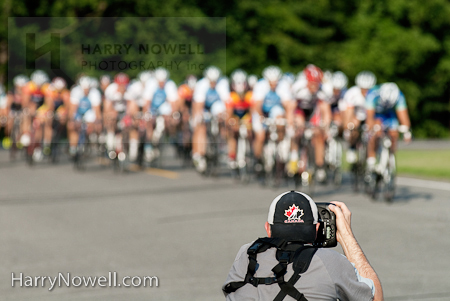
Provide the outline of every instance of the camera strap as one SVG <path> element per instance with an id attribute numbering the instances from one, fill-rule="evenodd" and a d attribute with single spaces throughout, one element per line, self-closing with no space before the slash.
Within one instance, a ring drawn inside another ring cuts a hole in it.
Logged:
<path id="1" fill-rule="evenodd" d="M 292 297 L 296 300 L 307 301 L 303 294 L 296 289 L 293 285 L 300 279 L 300 274 L 305 272 L 308 268 L 317 248 L 301 245 L 293 251 L 284 239 L 272 238 L 259 238 L 248 248 L 247 253 L 249 257 L 249 263 L 244 281 L 230 282 L 222 290 L 227 294 L 234 292 L 245 285 L 250 284 L 256 287 L 261 284 L 270 285 L 277 283 L 281 290 L 273 301 L 282 301 L 288 295 Z M 271 270 L 276 277 L 253 277 L 259 266 L 257 262 L 257 254 L 262 253 L 273 247 L 277 249 L 277 260 L 280 262 Z M 294 275 L 286 282 L 284 279 L 287 269 L 288 264 L 293 263 Z"/>

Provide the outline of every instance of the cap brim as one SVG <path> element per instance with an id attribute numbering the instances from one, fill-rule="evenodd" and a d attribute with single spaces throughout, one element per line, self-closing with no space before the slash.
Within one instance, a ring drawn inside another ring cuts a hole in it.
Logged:
<path id="1" fill-rule="evenodd" d="M 316 237 L 316 224 L 272 224 L 271 227 L 271 236 L 275 238 L 281 238 L 285 239 L 289 241 L 299 241 L 307 243 L 311 243 L 315 241 Z"/>

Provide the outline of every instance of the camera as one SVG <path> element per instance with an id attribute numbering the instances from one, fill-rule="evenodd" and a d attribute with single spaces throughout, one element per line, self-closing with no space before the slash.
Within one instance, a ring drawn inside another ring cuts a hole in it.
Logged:
<path id="1" fill-rule="evenodd" d="M 314 246 L 319 247 L 328 248 L 337 247 L 336 228 L 336 217 L 334 213 L 328 207 L 335 204 L 327 203 L 316 203 L 317 209 L 318 209 L 319 219 L 320 226 L 317 235 L 316 241 L 314 242 Z"/>

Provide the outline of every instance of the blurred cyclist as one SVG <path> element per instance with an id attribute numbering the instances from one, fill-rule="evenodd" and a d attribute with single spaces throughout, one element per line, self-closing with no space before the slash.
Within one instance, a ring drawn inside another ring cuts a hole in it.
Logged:
<path id="1" fill-rule="evenodd" d="M 226 111 L 225 102 L 230 98 L 229 83 L 225 77 L 221 77 L 221 70 L 213 65 L 204 70 L 204 77 L 198 81 L 195 87 L 193 98 L 193 107 L 192 112 L 193 116 L 192 120 L 193 134 L 193 162 L 198 172 L 202 173 L 207 169 L 205 157 L 206 149 L 206 127 L 203 121 L 203 115 L 205 111 L 210 113 L 220 120 Z"/>
<path id="2" fill-rule="evenodd" d="M 298 155 L 298 143 L 303 134 L 307 121 L 313 126 L 314 134 L 311 141 L 315 151 L 316 177 L 319 182 L 326 181 L 326 172 L 324 168 L 324 160 L 325 142 L 331 119 L 331 110 L 327 94 L 323 90 L 321 85 L 323 76 L 322 70 L 314 65 L 310 64 L 303 71 L 298 78 L 292 89 L 297 105 L 295 112 L 295 124 L 297 129 L 296 134 L 297 138 L 293 144 L 293 150 L 289 167 L 289 172 L 295 174 L 298 169 L 297 165 Z"/>
<path id="3" fill-rule="evenodd" d="M 129 157 L 130 161 L 135 161 L 137 157 L 138 153 L 139 143 L 139 134 L 137 128 L 139 120 L 134 119 L 140 112 L 143 112 L 143 107 L 145 106 L 144 93 L 146 85 L 151 83 L 149 82 L 153 80 L 151 71 L 143 71 L 138 74 L 137 78 L 138 80 L 130 84 L 127 88 L 125 94 L 125 98 L 127 102 L 128 108 L 128 112 L 133 119 L 133 125 L 130 131 L 129 146 Z"/>
<path id="4" fill-rule="evenodd" d="M 392 152 L 395 152 L 399 133 L 397 132 L 402 131 L 404 140 L 408 142 L 411 140 L 410 124 L 410 120 L 404 95 L 395 83 L 390 82 L 375 87 L 369 91 L 366 98 L 367 120 L 366 120 L 369 130 L 376 130 L 377 125 L 380 129 L 370 138 L 368 146 L 368 151 L 367 166 L 368 170 L 373 170 L 376 162 L 375 155 L 375 141 L 377 136 L 380 135 L 382 130 L 388 130 L 388 135 L 392 141 L 391 148 Z"/>
<path id="5" fill-rule="evenodd" d="M 236 69 L 231 75 L 231 88 L 230 98 L 227 102 L 227 112 L 228 142 L 228 147 L 229 165 L 231 169 L 235 169 L 238 167 L 236 161 L 236 138 L 239 132 L 240 123 L 246 124 L 248 129 L 250 128 L 251 116 L 250 109 L 252 105 L 252 92 L 247 90 L 247 75 L 242 69 Z"/>
<path id="6" fill-rule="evenodd" d="M 123 119 L 127 112 L 127 103 L 124 96 L 128 85 L 130 80 L 128 75 L 124 73 L 117 73 L 114 78 L 114 82 L 112 83 L 106 88 L 105 92 L 104 115 L 105 121 L 104 123 L 107 131 L 106 138 L 106 146 L 108 153 L 114 150 L 115 134 L 116 129 L 117 131 L 117 122 Z"/>
<path id="7" fill-rule="evenodd" d="M 341 104 L 344 96 L 347 90 L 348 78 L 344 73 L 340 71 L 336 71 L 331 75 L 331 79 L 328 83 L 323 85 L 324 90 L 328 95 L 328 102 L 330 103 L 333 123 L 337 125 L 340 128 L 342 125 L 342 116 L 344 113 L 341 109 L 342 105 Z"/>
<path id="8" fill-rule="evenodd" d="M 51 100 L 46 96 L 49 85 L 49 79 L 47 74 L 41 70 L 36 70 L 31 75 L 31 79 L 24 88 L 24 92 L 23 105 L 26 110 L 24 121 L 23 133 L 21 140 L 22 145 L 27 146 L 31 143 L 35 143 L 41 140 L 43 135 L 41 125 L 45 122 L 47 110 L 45 109 L 38 111 L 46 102 L 48 108 L 50 105 Z M 30 137 L 29 134 L 32 120 L 36 116 L 33 126 L 35 129 L 34 141 L 30 141 Z M 42 149 L 38 148 L 35 150 L 38 154 Z M 49 143 L 49 140 L 44 142 Z"/>
<path id="9" fill-rule="evenodd" d="M 249 91 L 253 91 L 254 87 L 258 81 L 258 79 L 257 75 L 252 74 L 247 77 L 247 82 Z"/>
<path id="10" fill-rule="evenodd" d="M 79 78 L 77 85 L 73 87 L 70 93 L 70 100 L 71 106 L 69 115 L 72 119 L 68 122 L 69 140 L 70 147 L 69 150 L 70 155 L 75 155 L 78 142 L 78 131 L 82 120 L 83 120 L 88 124 L 87 134 L 91 133 L 93 129 L 93 123 L 97 120 L 101 119 L 100 107 L 101 101 L 101 95 L 99 90 L 92 87 L 92 81 L 90 77 L 86 76 L 83 76 Z"/>
<path id="11" fill-rule="evenodd" d="M 359 128 L 365 123 L 366 117 L 366 96 L 369 90 L 375 86 L 377 79 L 373 73 L 369 71 L 362 71 L 357 74 L 355 81 L 356 85 L 349 89 L 344 96 L 342 107 L 345 110 L 344 121 L 345 128 L 344 133 L 344 137 L 349 141 L 349 149 L 347 150 L 346 157 L 347 162 L 351 164 L 355 163 L 357 159 L 355 147 L 360 133 Z"/>
<path id="12" fill-rule="evenodd" d="M 189 122 L 191 117 L 194 89 L 197 82 L 197 77 L 193 75 L 188 75 L 184 83 L 179 86 L 178 90 L 179 100 L 178 109 L 181 115 L 180 117 L 181 119 L 179 125 L 179 134 L 178 145 L 179 151 L 184 152 L 186 157 L 190 156 L 191 147 L 192 143 L 191 131 Z"/>
<path id="13" fill-rule="evenodd" d="M 12 89 L 7 96 L 7 102 L 5 115 L 7 113 L 6 135 L 2 143 L 4 148 L 9 148 L 12 142 L 10 138 L 11 132 L 16 114 L 22 112 L 23 104 L 24 93 L 24 89 L 29 80 L 27 76 L 23 75 L 17 75 L 13 80 L 14 85 Z"/>
<path id="14" fill-rule="evenodd" d="M 255 171 L 258 172 L 262 171 L 262 152 L 266 136 L 266 131 L 261 121 L 265 118 L 287 118 L 288 127 L 292 127 L 292 112 L 293 104 L 289 84 L 286 80 L 281 80 L 283 74 L 280 68 L 276 66 L 269 66 L 262 71 L 263 79 L 257 82 L 253 91 L 253 109 L 252 124 L 255 137 L 254 138 L 254 156 L 256 161 L 255 166 Z"/>
<path id="15" fill-rule="evenodd" d="M 70 92 L 66 88 L 67 85 L 65 80 L 60 77 L 55 77 L 52 81 L 48 88 L 46 97 L 50 98 L 49 99 L 49 112 L 52 112 L 51 117 L 53 117 L 46 120 L 45 129 L 45 137 L 44 142 L 51 143 L 53 135 L 53 121 L 57 119 L 59 123 L 64 126 L 67 121 L 68 108 L 70 105 Z M 44 155 L 50 155 L 50 145 L 46 144 L 48 145 L 44 145 Z"/>
<path id="16" fill-rule="evenodd" d="M 170 74 L 168 70 L 160 67 L 154 70 L 154 80 L 149 82 L 145 87 L 144 96 L 145 105 L 144 106 L 144 112 L 149 112 L 153 117 L 159 116 L 163 116 L 165 121 L 165 128 L 167 129 L 174 126 L 170 118 L 175 109 L 176 104 L 178 100 L 178 92 L 176 84 L 170 79 Z M 146 161 L 151 161 L 154 155 L 151 142 L 153 134 L 154 124 L 154 118 L 152 118 L 147 124 L 147 136 L 146 138 L 147 142 L 144 149 Z"/>

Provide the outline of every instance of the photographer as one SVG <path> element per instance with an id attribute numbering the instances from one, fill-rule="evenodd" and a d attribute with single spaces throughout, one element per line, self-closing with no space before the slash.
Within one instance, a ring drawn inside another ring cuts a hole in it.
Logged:
<path id="1" fill-rule="evenodd" d="M 318 300 L 383 300 L 381 284 L 375 272 L 369 263 L 353 235 L 351 228 L 351 213 L 343 202 L 334 202 L 328 208 L 336 215 L 336 238 L 341 245 L 346 257 L 333 250 L 315 247 L 319 244 L 316 240 L 322 228 L 316 203 L 308 195 L 292 191 L 281 194 L 274 199 L 269 210 L 268 220 L 265 225 L 268 237 L 259 239 L 254 242 L 241 247 L 231 268 L 226 281 L 222 288 L 227 300 L 295 300 L 309 301 Z"/>

